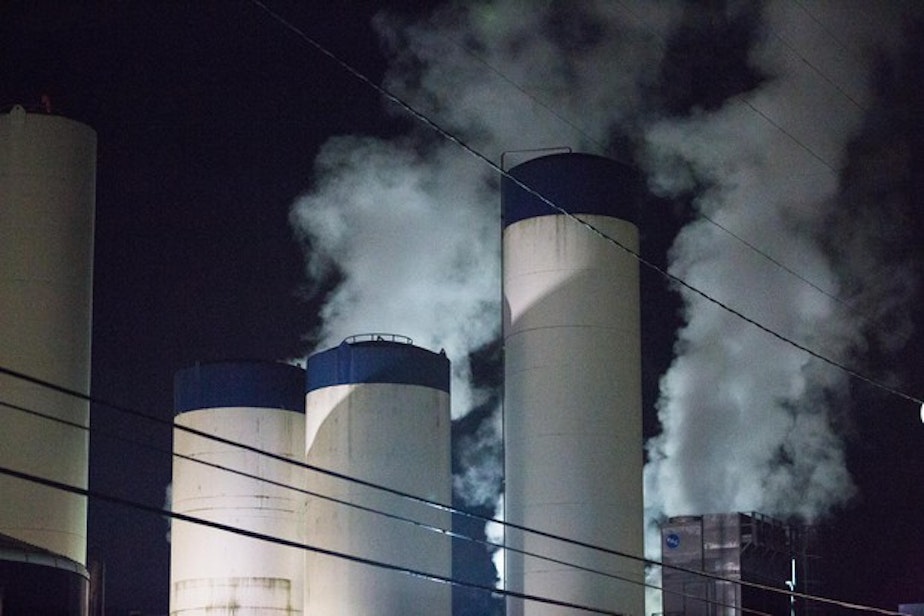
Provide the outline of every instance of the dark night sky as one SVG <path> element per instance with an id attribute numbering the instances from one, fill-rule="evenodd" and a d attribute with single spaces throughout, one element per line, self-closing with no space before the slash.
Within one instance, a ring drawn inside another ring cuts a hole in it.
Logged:
<path id="1" fill-rule="evenodd" d="M 195 362 L 240 357 L 274 359 L 304 356 L 319 320 L 304 283 L 302 252 L 287 221 L 294 198 L 311 187 L 313 161 L 325 139 L 340 134 L 394 135 L 406 130 L 410 120 L 383 113 L 379 96 L 280 26 L 251 2 L 240 0 L 193 2 L 141 0 L 109 3 L 6 0 L 0 3 L 0 106 L 36 104 L 42 94 L 49 94 L 57 113 L 90 124 L 99 134 L 98 162 L 92 396 L 171 419 L 173 372 Z M 924 489 L 924 430 L 909 403 L 856 384 L 852 390 L 855 411 L 848 422 L 848 464 L 862 495 L 831 519 L 825 531 L 830 584 L 823 594 L 894 608 L 897 602 L 924 601 Z M 169 548 L 163 519 L 103 503 L 90 503 L 90 556 L 106 561 L 109 613 L 166 614 Z M 90 487 L 160 507 L 169 478 L 170 429 L 129 418 L 99 403 L 92 408 Z M 273 7 L 331 51 L 378 81 L 387 65 L 370 22 L 374 9 L 362 3 L 326 1 L 272 3 Z M 648 307 L 644 335 L 649 344 L 644 369 L 647 432 L 656 430 L 653 407 L 658 378 L 667 367 L 678 305 L 663 281 L 647 276 L 643 296 Z M 895 362 L 896 386 L 917 396 L 923 392 L 921 334 Z M 659 263 L 684 216 L 676 213 L 644 221 L 645 250 Z M 911 156 L 917 170 L 911 192 L 921 196 L 924 137 L 918 111 Z M 918 63 L 918 73 L 908 74 L 907 107 L 923 103 Z M 471 574 L 484 580 L 487 562 L 465 555 Z M 480 418 L 472 415 L 456 429 L 472 430 Z M 398 12 L 418 3 L 390 3 Z M 909 223 L 923 230 L 921 211 Z M 683 104 L 673 99 L 660 103 L 669 108 Z M 920 310 L 915 323 L 924 328 Z"/>

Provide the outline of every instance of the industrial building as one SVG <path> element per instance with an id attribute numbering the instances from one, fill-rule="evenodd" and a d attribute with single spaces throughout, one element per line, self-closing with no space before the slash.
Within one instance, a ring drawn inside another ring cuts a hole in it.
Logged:
<path id="1" fill-rule="evenodd" d="M 800 551 L 796 531 L 779 521 L 756 513 L 723 513 L 697 516 L 681 516 L 669 518 L 661 527 L 663 572 L 662 570 L 663 616 L 712 616 L 739 614 L 745 611 L 773 614 L 806 613 L 801 605 L 796 609 L 796 603 L 780 591 L 791 590 L 796 583 L 794 563 Z M 742 585 L 735 581 L 751 582 L 755 585 Z M 697 574 L 704 571 L 708 576 Z"/>
<path id="2" fill-rule="evenodd" d="M 0 304 L 0 365 L 15 372 L 81 392 L 89 392 L 96 164 L 96 134 L 90 127 L 62 117 L 26 111 L 22 106 L 16 106 L 0 116 Z M 87 497 L 4 475 L 0 483 L 0 614 L 86 614 L 90 577 L 87 568 Z M 0 467 L 85 489 L 88 483 L 89 403 L 14 376 L 0 375 L 0 387 L 7 410 L 0 435 Z"/>

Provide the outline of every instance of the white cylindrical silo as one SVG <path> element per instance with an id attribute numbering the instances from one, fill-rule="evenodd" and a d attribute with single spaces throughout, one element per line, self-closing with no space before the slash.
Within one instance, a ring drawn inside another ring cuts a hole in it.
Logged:
<path id="1" fill-rule="evenodd" d="M 29 113 L 19 106 L 0 116 L 0 362 L 1 366 L 80 392 L 89 394 L 96 152 L 96 134 L 89 126 L 57 116 Z M 88 478 L 88 431 L 12 409 L 18 406 L 89 427 L 89 403 L 16 378 L 0 375 L 0 399 L 10 407 L 3 410 L 0 431 L 0 466 L 86 489 Z M 87 498 L 8 477 L 0 477 L 0 533 L 79 563 L 86 565 Z"/>
<path id="2" fill-rule="evenodd" d="M 304 557 L 303 550 L 175 519 L 171 527 L 170 614 L 177 616 L 271 616 L 301 614 L 304 590 Z M 290 541 L 303 542 L 301 518 L 304 506 L 304 473 L 302 467 L 175 428 L 172 497 L 172 511 Z M 265 362 L 228 362 L 198 365 L 177 373 L 175 383 L 175 424 L 245 445 L 301 462 L 304 443 L 304 370 L 295 366 Z M 224 469 L 232 469 L 254 477 L 244 476 Z"/>
<path id="3" fill-rule="evenodd" d="M 312 465 L 447 505 L 451 502 L 449 363 L 444 354 L 429 352 L 391 335 L 350 338 L 339 346 L 313 355 L 307 363 L 306 428 L 307 462 Z M 306 614 L 313 616 L 406 616 L 412 614 L 447 616 L 451 613 L 451 588 L 445 584 L 330 556 L 308 552 Z M 396 519 L 310 496 L 306 511 L 307 543 L 329 550 L 444 577 L 451 576 L 451 542 L 448 536 Z M 452 522 L 448 513 L 388 493 L 318 473 L 310 473 L 308 483 L 310 491 L 447 530 Z"/>
<path id="4" fill-rule="evenodd" d="M 503 262 L 505 385 L 505 515 L 508 522 L 638 556 L 643 555 L 642 448 L 639 282 L 637 260 L 596 233 L 559 212 L 506 176 L 502 182 L 502 204 L 504 215 Z M 508 528 L 506 545 L 634 581 L 630 583 L 510 551 L 506 555 L 506 584 L 510 590 L 637 616 L 644 613 L 643 564 Z M 631 170 L 609 159 L 581 154 L 556 154 L 531 160 L 509 170 L 513 178 L 637 252 L 638 236 L 634 214 L 642 187 Z M 572 612 L 537 602 L 508 600 L 508 615 L 558 615 Z"/>

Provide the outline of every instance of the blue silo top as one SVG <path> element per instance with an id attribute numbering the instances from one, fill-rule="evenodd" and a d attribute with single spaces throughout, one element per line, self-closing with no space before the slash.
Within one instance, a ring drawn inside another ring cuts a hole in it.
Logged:
<path id="1" fill-rule="evenodd" d="M 199 409 L 227 407 L 248 407 L 281 409 L 304 412 L 305 408 L 303 384 L 305 371 L 301 368 L 287 364 L 263 361 L 230 361 L 195 365 L 177 372 L 174 381 L 174 407 L 176 413 Z"/>
<path id="2" fill-rule="evenodd" d="M 407 339 L 400 341 L 390 335 L 369 335 L 368 338 L 355 337 L 349 338 L 336 347 L 315 354 L 308 358 L 306 373 L 306 391 L 310 392 L 324 387 L 347 384 L 380 383 L 418 385 L 450 392 L 450 363 L 444 352 L 437 353 L 415 346 Z"/>
<path id="3" fill-rule="evenodd" d="M 629 166 L 611 159 L 595 155 L 578 153 L 560 153 L 535 158 L 510 169 L 509 174 L 570 214 L 593 214 L 611 216 L 637 224 L 639 216 L 638 209 L 646 188 L 644 180 L 636 170 Z M 529 192 L 505 175 L 501 180 L 501 199 L 505 227 L 522 220 L 534 217 L 560 214 L 560 212 L 535 195 Z"/>

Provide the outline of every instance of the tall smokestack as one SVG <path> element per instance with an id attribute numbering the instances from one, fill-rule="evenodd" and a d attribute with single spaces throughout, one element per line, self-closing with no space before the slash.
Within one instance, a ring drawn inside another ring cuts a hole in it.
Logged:
<path id="1" fill-rule="evenodd" d="M 409 339 L 386 334 L 349 338 L 339 346 L 310 356 L 307 367 L 306 426 L 307 463 L 439 503 L 451 503 L 449 364 L 447 357 L 412 345 Z M 306 614 L 314 616 L 376 614 L 380 616 L 401 616 L 424 613 L 439 616 L 451 614 L 451 586 L 325 555 L 308 553 Z M 306 516 L 308 542 L 326 549 L 444 577 L 451 576 L 451 541 L 449 536 L 396 519 L 309 496 Z M 451 522 L 449 514 L 401 497 L 325 475 L 313 474 L 308 481 L 311 491 L 435 527 L 449 529 Z"/>
<path id="2" fill-rule="evenodd" d="M 0 115 L 0 366 L 89 394 L 96 155 L 96 134 L 90 127 L 61 117 L 27 112 L 18 105 L 7 114 Z M 0 476 L 0 534 L 71 560 L 85 572 L 87 537 L 87 497 Z M 7 408 L 0 431 L 0 466 L 86 489 L 88 482 L 88 431 Z M 0 376 L 1 401 L 89 428 L 89 403 L 16 378 Z"/>
<path id="3" fill-rule="evenodd" d="M 301 550 L 192 523 L 175 520 L 171 529 L 170 615 L 201 615 L 218 613 L 277 614 L 302 614 L 305 559 Z M 305 495 L 297 489 L 305 482 L 301 467 L 175 428 L 173 452 L 186 457 L 174 457 L 172 511 L 291 541 L 303 541 L 300 519 Z M 304 435 L 304 370 L 291 365 L 260 362 L 229 362 L 194 366 L 178 372 L 175 378 L 175 424 L 300 461 Z M 204 464 L 199 461 L 269 480 L 274 484 Z"/>
<path id="4" fill-rule="evenodd" d="M 581 224 L 561 214 L 506 176 L 502 181 L 505 390 L 506 521 L 637 556 L 643 553 L 642 469 L 643 465 L 640 366 L 639 274 L 637 260 Z M 629 614 L 644 612 L 643 564 L 509 529 L 506 545 L 619 577 L 614 579 L 514 552 L 507 552 L 507 586 L 511 590 Z M 632 170 L 611 160 L 584 154 L 556 154 L 531 160 L 510 170 L 510 175 L 560 207 L 633 250 L 638 248 L 638 233 L 633 219 L 643 185 Z M 562 614 L 561 608 L 510 599 L 507 613 L 512 616 Z"/>

